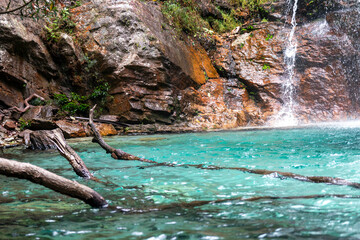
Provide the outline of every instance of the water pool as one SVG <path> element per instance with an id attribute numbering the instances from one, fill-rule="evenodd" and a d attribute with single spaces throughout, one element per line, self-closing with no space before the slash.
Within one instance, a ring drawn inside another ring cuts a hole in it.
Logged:
<path id="1" fill-rule="evenodd" d="M 317 239 L 360 239 L 360 198 L 342 198 L 330 197 L 314 199 L 264 199 L 252 202 L 237 200 L 191 208 L 172 208 L 167 210 L 138 214 L 118 212 L 114 207 L 107 209 L 93 209 L 78 200 L 67 197 L 26 181 L 0 176 L 0 239 L 175 239 L 236 239 L 281 238 L 300 239 L 304 238 Z M 83 180 L 75 176 L 67 162 L 55 151 L 33 151 L 18 149 L 3 150 L 2 157 L 30 163 L 43 167 L 65 177 L 76 180 L 93 188 L 105 197 L 111 205 L 131 209 L 146 209 L 166 204 L 199 200 L 212 200 L 239 197 L 278 196 L 282 197 L 321 194 L 345 194 L 351 196 L 360 196 L 360 190 L 346 186 L 340 186 L 303 182 L 292 179 L 258 175 L 234 170 L 209 170 L 183 166 L 173 168 L 164 166 L 146 168 L 147 163 L 114 160 L 88 138 L 71 141 L 71 145 L 79 154 L 96 177 L 102 180 L 112 182 L 107 185 Z M 167 135 L 109 137 L 105 140 L 111 145 L 133 154 L 160 162 L 169 162 L 177 164 L 199 164 L 274 170 L 296 173 L 309 176 L 329 176 L 338 177 L 355 182 L 360 182 L 360 127 L 340 128 L 316 128 L 281 130 L 224 132 Z"/>

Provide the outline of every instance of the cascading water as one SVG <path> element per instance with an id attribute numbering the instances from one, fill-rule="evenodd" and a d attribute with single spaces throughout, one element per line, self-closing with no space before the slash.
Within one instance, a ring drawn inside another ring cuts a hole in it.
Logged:
<path id="1" fill-rule="evenodd" d="M 294 112 L 295 102 L 294 98 L 295 90 L 294 84 L 296 79 L 295 74 L 295 65 L 297 46 L 297 42 L 294 37 L 297 24 L 296 19 L 296 15 L 298 3 L 298 0 L 294 0 L 292 11 L 292 15 L 291 22 L 292 28 L 290 32 L 285 51 L 284 59 L 286 67 L 286 78 L 282 85 L 282 98 L 284 103 L 281 109 L 274 119 L 274 124 L 272 125 L 279 126 L 290 126 L 297 125 L 298 121 L 296 117 Z M 292 0 L 288 0 L 289 7 L 291 7 Z"/>

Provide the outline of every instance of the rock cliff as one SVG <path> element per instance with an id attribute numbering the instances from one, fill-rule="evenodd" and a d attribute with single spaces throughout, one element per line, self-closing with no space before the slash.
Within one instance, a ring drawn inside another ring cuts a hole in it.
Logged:
<path id="1" fill-rule="evenodd" d="M 0 15 L 0 120 L 3 133 L 18 129 L 11 122 L 25 116 L 25 119 L 44 118 L 53 119 L 57 108 L 47 106 L 33 107 L 25 114 L 10 110 L 13 106 L 23 108 L 25 98 L 35 93 L 48 100 L 53 98 L 53 93 L 64 93 L 69 96 L 72 91 L 84 95 L 92 91 L 94 87 L 87 78 L 81 75 L 87 68 L 87 58 L 91 58 L 102 81 L 109 83 L 109 94 L 103 113 L 105 118 L 130 124 L 154 124 L 165 131 L 184 130 L 227 129 L 241 126 L 269 124 L 284 104 L 282 85 L 286 77 L 284 61 L 284 51 L 291 27 L 289 14 L 284 0 L 263 6 L 267 16 L 266 21 L 248 23 L 222 35 L 213 35 L 213 45 L 204 47 L 192 37 L 174 30 L 162 14 L 158 3 L 133 0 L 93 0 L 71 10 L 73 20 L 76 24 L 74 36 L 62 33 L 56 43 L 48 43 L 43 28 L 44 22 L 7 15 Z M 297 55 L 295 65 L 295 80 L 294 111 L 301 122 L 324 121 L 356 118 L 360 111 L 359 68 L 360 64 L 359 24 L 360 20 L 359 7 L 356 1 L 327 0 L 323 5 L 313 1 L 299 0 L 295 38 L 297 42 Z M 202 0 L 200 6 L 202 16 L 221 18 L 221 14 L 211 1 Z M 216 1 L 223 9 L 232 8 L 228 1 Z"/>

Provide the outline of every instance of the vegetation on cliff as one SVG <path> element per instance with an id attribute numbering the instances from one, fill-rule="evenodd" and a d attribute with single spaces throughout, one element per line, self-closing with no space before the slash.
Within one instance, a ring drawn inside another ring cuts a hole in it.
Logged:
<path id="1" fill-rule="evenodd" d="M 165 0 L 162 5 L 162 11 L 164 15 L 171 23 L 175 28 L 184 32 L 195 36 L 199 35 L 217 33 L 224 33 L 232 30 L 238 26 L 255 20 L 261 20 L 266 16 L 266 12 L 262 7 L 262 5 L 273 0 L 237 0 L 215 1 L 205 1 L 183 0 L 178 1 L 172 0 Z"/>

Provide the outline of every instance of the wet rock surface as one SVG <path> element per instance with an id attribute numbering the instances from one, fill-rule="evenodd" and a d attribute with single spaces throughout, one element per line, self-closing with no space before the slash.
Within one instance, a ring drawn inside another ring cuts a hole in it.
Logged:
<path id="1" fill-rule="evenodd" d="M 322 13 L 305 20 L 301 9 L 304 1 L 300 1 L 299 5 L 298 24 L 295 34 L 297 45 L 297 50 L 295 70 L 295 90 L 294 99 L 296 103 L 294 111 L 301 122 L 305 123 L 309 122 L 351 119 L 359 115 L 360 96 L 359 91 L 359 77 L 360 69 L 359 58 L 360 54 L 358 41 L 359 29 L 358 21 L 360 16 L 359 9 L 349 2 L 339 1 L 326 1 L 330 7 L 323 9 Z M 222 75 L 237 79 L 237 81 L 243 83 L 248 94 L 252 92 L 253 100 L 252 117 L 248 118 L 252 123 L 267 123 L 280 110 L 283 103 L 282 96 L 282 84 L 287 78 L 284 60 L 284 51 L 290 31 L 286 18 L 279 11 L 278 16 L 285 22 L 275 23 L 263 23 L 253 26 L 251 31 L 232 34 L 218 40 L 218 49 L 214 56 L 217 67 L 222 71 Z"/>

